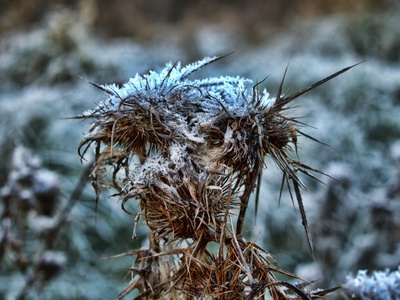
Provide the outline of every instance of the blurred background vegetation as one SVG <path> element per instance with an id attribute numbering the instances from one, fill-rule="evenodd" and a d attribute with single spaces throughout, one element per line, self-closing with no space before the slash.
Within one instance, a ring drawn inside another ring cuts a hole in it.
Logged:
<path id="1" fill-rule="evenodd" d="M 336 286 L 358 270 L 397 269 L 400 262 L 400 8 L 396 1 L 356 0 L 214 1 L 152 0 L 111 2 L 103 0 L 49 1 L 0 0 L 0 140 L 1 144 L 0 177 L 1 196 L 0 209 L 0 299 L 113 299 L 129 280 L 126 276 L 132 258 L 106 259 L 102 258 L 145 246 L 146 227 L 138 226 L 139 240 L 131 240 L 134 218 L 121 212 L 117 197 L 101 196 L 96 220 L 94 194 L 86 175 L 87 162 L 80 160 L 76 152 L 83 134 L 91 125 L 66 118 L 80 114 L 106 97 L 81 78 L 100 84 L 123 83 L 136 74 L 159 68 L 169 61 L 181 60 L 185 64 L 202 58 L 236 51 L 233 55 L 201 71 L 199 76 L 240 75 L 258 81 L 270 75 L 264 86 L 274 97 L 285 68 L 289 64 L 285 90 L 296 91 L 344 67 L 365 60 L 361 65 L 303 97 L 291 112 L 315 128 L 307 127 L 302 130 L 330 146 L 325 146 L 306 139 L 300 140 L 300 157 L 305 163 L 335 176 L 339 181 L 324 179 L 326 186 L 307 181 L 311 192 L 306 194 L 305 200 L 316 252 L 314 264 L 309 253 L 299 214 L 295 212 L 288 196 L 284 195 L 278 208 L 281 176 L 268 159 L 262 187 L 262 202 L 255 223 L 249 213 L 249 239 L 254 239 L 274 255 L 280 266 L 309 280 L 319 279 L 320 287 Z"/>

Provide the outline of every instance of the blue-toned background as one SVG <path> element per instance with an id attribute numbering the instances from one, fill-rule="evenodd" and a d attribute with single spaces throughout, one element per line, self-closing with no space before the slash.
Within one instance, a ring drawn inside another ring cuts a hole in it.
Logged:
<path id="1" fill-rule="evenodd" d="M 249 239 L 254 239 L 273 255 L 283 268 L 309 280 L 320 279 L 319 285 L 325 288 L 343 283 L 348 275 L 362 269 L 372 270 L 397 269 L 400 262 L 400 8 L 395 1 L 362 0 L 354 1 L 220 1 L 216 2 L 171 0 L 167 1 L 120 1 L 113 3 L 104 0 L 60 1 L 4 1 L 0 2 L 0 166 L 0 299 L 11 299 L 84 299 L 113 299 L 131 279 L 126 277 L 133 258 L 106 260 L 102 258 L 145 246 L 147 230 L 144 225 L 138 227 L 139 240 L 131 240 L 134 218 L 122 212 L 118 197 L 107 197 L 116 191 L 101 196 L 96 221 L 94 192 L 88 181 L 83 188 L 79 186 L 86 165 L 77 154 L 78 145 L 91 124 L 68 118 L 93 107 L 107 96 L 80 78 L 100 84 L 123 83 L 136 74 L 162 68 L 166 62 L 180 60 L 185 64 L 210 56 L 236 52 L 200 71 L 196 76 L 240 75 L 257 81 L 269 76 L 264 85 L 273 98 L 277 90 L 285 69 L 289 65 L 284 92 L 293 93 L 347 66 L 364 61 L 355 68 L 298 99 L 290 113 L 313 127 L 304 127 L 303 131 L 329 145 L 325 146 L 304 138 L 299 140 L 299 155 L 302 162 L 335 176 L 339 181 L 321 177 L 326 185 L 306 181 L 310 190 L 304 197 L 315 249 L 315 264 L 310 255 L 299 212 L 294 210 L 289 195 L 285 193 L 278 208 L 281 175 L 271 161 L 267 159 L 257 219 L 254 223 L 254 211 L 248 214 Z M 60 225 L 47 236 L 43 235 L 53 224 Z"/>

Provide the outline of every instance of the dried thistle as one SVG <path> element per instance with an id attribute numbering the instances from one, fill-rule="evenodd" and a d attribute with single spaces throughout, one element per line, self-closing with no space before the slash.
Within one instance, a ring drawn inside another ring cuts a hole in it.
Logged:
<path id="1" fill-rule="evenodd" d="M 316 179 L 315 173 L 327 174 L 301 163 L 292 152 L 297 152 L 297 135 L 313 139 L 299 130 L 303 124 L 298 119 L 287 115 L 291 102 L 303 94 L 348 70 L 353 66 L 343 69 L 303 90 L 288 96 L 282 96 L 284 76 L 275 99 L 270 99 L 266 90 L 260 92 L 258 83 L 249 91 L 246 87 L 250 80 L 238 77 L 209 78 L 201 80 L 190 80 L 188 76 L 221 57 L 213 57 L 182 67 L 179 63 L 169 64 L 159 73 L 153 71 L 146 75 L 137 75 L 121 87 L 115 85 L 103 86 L 93 84 L 108 94 L 108 99 L 99 104 L 97 108 L 78 117 L 93 120 L 92 126 L 79 147 L 79 152 L 82 157 L 90 146 L 94 143 L 96 156 L 91 178 L 98 198 L 101 189 L 110 186 L 116 188 L 122 200 L 122 209 L 129 212 L 125 205 L 132 199 L 139 200 L 139 211 L 135 221 L 141 219 L 151 229 L 149 250 L 128 252 L 122 255 L 136 255 L 136 261 L 131 270 L 137 275 L 117 299 L 121 298 L 135 288 L 139 289 L 140 294 L 136 299 L 260 299 L 268 290 L 274 299 L 294 299 L 294 293 L 300 300 L 314 297 L 300 288 L 275 280 L 274 272 L 287 273 L 276 267 L 270 255 L 256 244 L 246 242 L 242 236 L 242 229 L 250 195 L 259 185 L 265 157 L 270 156 L 283 172 L 282 185 L 286 184 L 292 198 L 297 200 L 310 249 L 313 254 L 311 239 L 300 191 L 306 188 L 298 176 L 299 172 Z M 231 220 L 235 210 L 239 212 L 236 224 Z"/>

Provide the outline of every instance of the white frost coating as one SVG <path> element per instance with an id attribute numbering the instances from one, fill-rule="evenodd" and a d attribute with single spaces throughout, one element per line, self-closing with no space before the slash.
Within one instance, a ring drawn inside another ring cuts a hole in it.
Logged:
<path id="1" fill-rule="evenodd" d="M 173 143 L 169 148 L 170 158 L 171 162 L 176 165 L 177 168 L 182 167 L 184 158 L 186 157 L 186 150 L 184 146 L 180 144 Z"/>
<path id="2" fill-rule="evenodd" d="M 45 232 L 45 230 L 49 230 L 53 228 L 57 223 L 57 219 L 49 217 L 37 215 L 37 214 L 32 212 L 28 214 L 28 218 L 29 228 L 33 230 L 34 232 L 38 233 Z"/>
<path id="3" fill-rule="evenodd" d="M 215 57 L 206 57 L 204 58 L 200 61 L 195 62 L 191 64 L 189 64 L 183 68 L 182 68 L 179 79 L 182 79 L 188 76 L 197 70 L 208 64 L 214 60 L 218 58 L 214 56 Z M 179 66 L 180 68 L 180 63 Z"/>
<path id="4" fill-rule="evenodd" d="M 353 297 L 358 299 L 367 300 L 395 300 L 400 299 L 400 268 L 396 271 L 390 272 L 389 270 L 381 271 L 376 271 L 369 277 L 366 270 L 360 270 L 355 278 L 347 277 L 347 281 L 344 287 L 347 293 Z"/>
<path id="5" fill-rule="evenodd" d="M 151 157 L 147 158 L 144 164 L 137 168 L 136 168 L 131 180 L 134 184 L 142 185 L 146 185 L 146 180 L 151 182 L 153 177 L 153 174 L 157 172 L 159 174 L 166 173 L 167 171 L 165 160 L 160 154 L 155 154 Z"/>
<path id="6" fill-rule="evenodd" d="M 228 82 L 232 84 L 236 84 L 240 88 L 244 88 L 245 83 L 252 83 L 252 80 L 244 78 L 238 76 L 234 77 L 228 76 L 221 76 L 219 77 L 213 77 L 200 80 L 198 80 L 198 84 L 200 87 L 203 86 L 215 86 L 222 85 Z"/>
<path id="7" fill-rule="evenodd" d="M 275 99 L 271 98 L 270 99 L 270 95 L 265 88 L 264 90 L 263 88 L 261 99 L 261 104 L 267 108 L 267 109 L 271 107 L 272 107 L 275 102 Z"/>
<path id="8" fill-rule="evenodd" d="M 186 136 L 188 139 L 188 140 L 201 144 L 199 143 L 203 143 L 205 142 L 204 137 L 200 136 L 197 135 L 192 132 L 187 132 Z"/>
<path id="9" fill-rule="evenodd" d="M 228 127 L 224 135 L 224 143 L 227 144 L 231 142 L 232 140 L 233 135 L 233 131 L 231 127 Z"/>
<path id="10" fill-rule="evenodd" d="M 41 260 L 44 263 L 51 264 L 55 264 L 61 267 L 64 266 L 67 260 L 66 255 L 63 253 L 65 252 L 57 251 L 45 250 L 42 255 Z"/>
<path id="11" fill-rule="evenodd" d="M 102 86 L 99 86 L 110 95 L 108 100 L 99 104 L 97 110 L 93 111 L 84 111 L 84 116 L 96 115 L 96 111 L 117 111 L 120 107 L 121 101 L 128 99 L 135 99 L 143 108 L 148 108 L 151 102 L 154 106 L 154 101 L 168 101 L 178 95 L 182 96 L 178 104 L 182 105 L 186 102 L 198 103 L 201 108 L 206 112 L 214 114 L 222 109 L 221 104 L 234 115 L 243 115 L 250 107 L 246 101 L 253 95 L 247 93 L 246 84 L 251 83 L 252 80 L 240 77 L 233 77 L 229 76 L 190 80 L 188 76 L 204 66 L 217 59 L 214 57 L 207 57 L 200 61 L 181 67 L 180 61 L 175 64 L 169 63 L 160 72 L 152 71 L 144 75 L 137 74 L 121 87 L 114 84 Z M 266 102 L 269 95 L 265 92 L 263 96 Z"/>
<path id="12" fill-rule="evenodd" d="M 38 192 L 47 192 L 59 186 L 59 179 L 57 175 L 53 172 L 43 169 L 41 169 L 36 172 L 35 177 L 36 177 L 35 184 L 35 190 Z"/>

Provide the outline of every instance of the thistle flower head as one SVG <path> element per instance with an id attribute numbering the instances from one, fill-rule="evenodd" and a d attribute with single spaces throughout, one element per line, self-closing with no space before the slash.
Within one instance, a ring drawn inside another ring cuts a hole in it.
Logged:
<path id="1" fill-rule="evenodd" d="M 106 186 L 116 187 L 122 199 L 122 208 L 127 211 L 126 204 L 131 199 L 139 200 L 139 215 L 151 230 L 151 237 L 156 245 L 179 244 L 183 239 L 192 241 L 186 251 L 189 259 L 185 260 L 186 255 L 180 256 L 181 264 L 172 268 L 174 286 L 192 295 L 201 296 L 196 285 L 205 276 L 216 284 L 231 271 L 231 282 L 247 282 L 246 284 L 231 286 L 219 294 L 232 299 L 229 295 L 240 295 L 242 300 L 247 295 L 261 295 L 266 287 L 276 295 L 280 293 L 273 283 L 272 271 L 278 270 L 268 265 L 263 272 L 262 267 L 251 270 L 248 262 L 258 260 L 260 266 L 270 261 L 263 258 L 264 251 L 251 244 L 247 244 L 241 237 L 243 223 L 250 195 L 258 185 L 266 156 L 270 156 L 282 170 L 283 180 L 294 193 L 298 203 L 311 251 L 312 245 L 301 197 L 300 189 L 306 189 L 298 176 L 299 171 L 313 177 L 312 172 L 323 173 L 299 162 L 291 152 L 297 149 L 297 136 L 303 133 L 298 129 L 302 125 L 296 118 L 287 116 L 287 110 L 294 99 L 348 69 L 344 69 L 302 91 L 289 96 L 281 95 L 283 80 L 275 99 L 271 99 L 266 91 L 258 91 L 259 83 L 248 89 L 251 80 L 239 77 L 219 77 L 203 79 L 191 79 L 189 75 L 220 58 L 213 57 L 182 67 L 180 63 L 168 64 L 158 73 L 153 71 L 143 76 L 137 75 L 121 87 L 114 85 L 105 86 L 95 85 L 109 96 L 93 110 L 85 112 L 81 117 L 94 120 L 92 126 L 80 145 L 80 154 L 83 155 L 91 144 L 96 144 L 96 159 L 91 177 L 96 191 Z M 219 252 L 216 256 L 207 250 L 210 242 L 219 244 Z M 239 211 L 237 225 L 233 225 L 231 215 L 235 209 Z M 230 265 L 224 265 L 224 271 L 218 270 L 224 257 Z M 212 294 L 214 287 L 207 285 L 205 291 Z M 198 271 L 187 274 L 193 267 Z M 186 279 L 195 273 L 198 277 Z"/>

